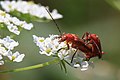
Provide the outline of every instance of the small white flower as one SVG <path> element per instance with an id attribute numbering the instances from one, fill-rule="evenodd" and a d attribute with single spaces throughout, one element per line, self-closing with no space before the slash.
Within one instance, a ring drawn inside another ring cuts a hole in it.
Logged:
<path id="1" fill-rule="evenodd" d="M 15 26 L 12 24 L 8 25 L 7 27 L 9 31 L 15 33 L 13 34 L 19 35 L 20 33 L 20 31 L 19 31 L 17 26 Z"/>
<path id="2" fill-rule="evenodd" d="M 20 54 L 18 51 L 12 54 L 12 52 L 9 52 L 8 57 L 11 61 L 16 62 L 21 62 L 23 59 L 25 55 L 26 54 Z"/>
<path id="3" fill-rule="evenodd" d="M 1 10 L 0 11 L 0 23 L 5 24 L 10 32 L 15 33 L 13 34 L 19 35 L 20 33 L 19 27 L 20 29 L 20 27 L 26 29 L 27 30 L 31 30 L 33 28 L 33 24 L 32 23 L 28 23 L 24 21 L 20 21 L 18 18 L 14 17 L 12 17 L 7 13 Z"/>
<path id="4" fill-rule="evenodd" d="M 33 39 L 37 46 L 40 46 L 38 47 L 42 46 L 43 43 L 44 45 L 44 38 L 42 37 L 38 37 L 35 35 L 33 35 Z"/>
<path id="5" fill-rule="evenodd" d="M 59 35 L 55 35 L 51 34 L 53 35 L 49 35 L 49 37 L 52 41 L 53 40 L 59 37 Z"/>
<path id="6" fill-rule="evenodd" d="M 0 55 L 0 65 L 3 65 L 4 63 L 5 62 L 1 60 L 4 58 Z"/>
<path id="7" fill-rule="evenodd" d="M 11 3 L 9 1 L 6 1 L 6 4 L 4 4 L 4 2 L 1 2 L 2 7 L 5 9 L 5 11 L 9 12 L 10 11 L 10 8 L 9 7 L 12 7 L 9 4 Z M 8 5 L 9 5 L 9 6 Z"/>
<path id="8" fill-rule="evenodd" d="M 0 46 L 0 55 L 2 55 L 6 56 L 7 55 L 7 51 L 4 47 Z"/>
<path id="9" fill-rule="evenodd" d="M 3 58 L 0 54 L 0 60 L 3 59 Z"/>
<path id="10" fill-rule="evenodd" d="M 47 48 L 47 49 L 44 50 L 46 51 L 41 51 L 38 53 L 42 54 L 45 54 L 46 56 L 50 56 L 54 53 L 51 52 L 51 49 Z"/>
<path id="11" fill-rule="evenodd" d="M 0 61 L 0 65 L 3 65 L 4 63 L 4 61 Z"/>
<path id="12" fill-rule="evenodd" d="M 5 38 L 3 38 L 3 43 L 5 47 L 9 50 L 13 50 L 14 48 L 15 47 L 19 45 L 19 43 L 15 41 L 8 36 Z"/>
<path id="13" fill-rule="evenodd" d="M 83 71 L 87 70 L 89 65 L 87 61 L 82 61 L 84 62 L 81 62 L 80 66 L 81 64 L 81 71 Z"/>
<path id="14" fill-rule="evenodd" d="M 81 61 L 83 62 L 78 62 L 73 65 L 75 68 L 80 68 L 82 70 L 80 71 L 84 71 L 88 69 L 89 65 L 87 61 Z"/>
<path id="15" fill-rule="evenodd" d="M 5 64 L 3 63 L 5 62 L 1 60 L 2 59 L 4 58 L 0 55 L 0 66 L 1 65 Z"/>
<path id="16" fill-rule="evenodd" d="M 15 47 L 19 45 L 19 43 L 12 39 L 8 36 L 2 39 L 0 39 L 0 65 L 3 65 L 4 63 L 4 59 L 2 58 L 7 57 L 12 61 L 15 62 L 21 62 L 23 59 L 25 55 L 26 54 L 21 54 L 17 51 L 14 53 L 12 53 L 12 51 L 14 48 Z"/>
<path id="17" fill-rule="evenodd" d="M 67 50 L 61 50 L 58 52 L 58 56 L 60 59 L 61 60 L 65 59 L 67 55 L 68 57 L 69 53 Z"/>
<path id="18" fill-rule="evenodd" d="M 39 50 L 40 54 L 44 54 L 48 56 L 55 55 L 58 50 L 59 43 L 57 39 L 54 38 L 56 35 L 55 36 L 52 35 L 52 36 L 49 37 L 45 39 L 45 38 L 42 37 L 37 37 L 37 36 L 33 35 L 33 39 L 37 46 L 40 48 L 40 51 Z M 54 39 L 53 38 L 54 38 Z"/>
<path id="19" fill-rule="evenodd" d="M 21 23 L 19 19 L 15 17 L 8 19 L 13 23 L 18 26 L 22 24 Z"/>
<path id="20" fill-rule="evenodd" d="M 64 17 L 60 14 L 59 15 L 56 9 L 54 9 L 51 14 L 53 17 L 53 19 L 57 19 L 62 18 Z M 50 15 L 46 17 L 48 18 L 46 19 L 51 19 Z"/>
<path id="21" fill-rule="evenodd" d="M 33 24 L 32 23 L 26 24 L 26 23 L 21 26 L 22 27 L 27 30 L 31 30 L 33 28 Z"/>

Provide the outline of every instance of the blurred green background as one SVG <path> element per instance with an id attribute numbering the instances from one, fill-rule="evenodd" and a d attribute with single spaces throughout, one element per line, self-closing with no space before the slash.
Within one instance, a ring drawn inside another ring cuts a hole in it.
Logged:
<path id="1" fill-rule="evenodd" d="M 62 32 L 78 34 L 80 37 L 86 32 L 90 32 L 99 35 L 102 44 L 103 50 L 103 51 L 107 54 L 103 55 L 103 59 L 99 60 L 97 58 L 93 59 L 90 60 L 94 62 L 95 68 L 90 67 L 87 71 L 83 72 L 78 68 L 76 69 L 69 66 L 67 66 L 68 73 L 67 74 L 62 71 L 61 70 L 59 64 L 55 64 L 39 69 L 32 70 L 14 73 L 5 74 L 2 76 L 6 77 L 6 80 L 120 80 L 120 44 L 120 17 L 120 13 L 119 9 L 115 8 L 116 6 L 112 4 L 112 6 L 109 4 L 104 0 L 35 0 L 36 3 L 41 3 L 42 5 L 49 6 L 51 10 L 55 8 L 64 16 L 64 18 L 59 20 L 56 20 L 59 25 Z M 36 64 L 45 62 L 54 59 L 52 58 L 47 57 L 44 55 L 40 55 L 38 51 L 39 51 L 38 46 L 37 48 L 33 42 L 32 37 L 33 33 L 34 34 L 38 36 L 43 36 L 47 37 L 50 34 L 59 34 L 59 33 L 54 23 L 51 21 L 52 22 L 44 23 L 40 23 L 34 22 L 35 27 L 30 31 L 23 30 L 20 35 L 16 37 L 16 40 L 18 40 L 20 44 L 16 49 L 17 50 L 22 53 L 25 53 L 26 55 L 23 62 L 19 63 L 8 63 L 5 68 L 6 69 L 11 69 L 28 66 Z M 114 1 L 120 1 L 118 0 L 113 0 Z M 108 0 L 108 1 L 112 1 L 112 0 Z"/>

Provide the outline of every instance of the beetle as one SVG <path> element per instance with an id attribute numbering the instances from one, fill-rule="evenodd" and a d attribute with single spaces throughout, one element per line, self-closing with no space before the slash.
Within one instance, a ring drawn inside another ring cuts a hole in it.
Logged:
<path id="1" fill-rule="evenodd" d="M 78 50 L 79 50 L 85 53 L 86 55 L 86 60 L 90 60 L 90 58 L 98 56 L 99 60 L 102 56 L 103 53 L 104 55 L 104 53 L 101 48 L 101 45 L 100 40 L 96 34 L 91 34 L 87 32 L 83 34 L 85 35 L 82 36 L 82 39 L 77 36 L 77 35 L 69 33 L 61 35 L 60 37 L 60 39 L 61 37 L 60 42 L 66 41 L 66 43 L 68 47 L 69 50 L 69 44 L 71 44 L 71 47 L 76 49 L 75 53 L 73 54 L 71 62 L 72 62 L 75 55 L 77 51 Z"/>
<path id="2" fill-rule="evenodd" d="M 87 58 L 90 58 L 98 56 L 99 59 L 102 58 L 102 54 L 104 54 L 104 52 L 102 50 L 100 40 L 98 36 L 99 35 L 88 33 L 90 32 L 88 32 L 84 33 L 84 35 L 82 37 L 82 38 L 86 44 L 84 45 L 88 46 L 86 45 L 91 45 L 91 47 L 92 53 L 86 53 Z"/>
<path id="3" fill-rule="evenodd" d="M 71 44 L 71 47 L 82 51 L 83 52 L 87 52 L 91 51 L 90 48 L 90 46 L 88 45 L 84 45 L 86 44 L 83 39 L 81 39 L 75 34 L 67 33 L 65 34 L 64 32 L 64 34 L 60 36 L 60 42 L 62 42 L 66 41 L 66 43 L 69 50 L 69 44 Z"/>
<path id="4" fill-rule="evenodd" d="M 54 23 L 55 23 L 58 30 L 60 34 L 61 35 L 57 38 L 60 38 L 59 42 L 64 42 L 65 40 L 68 48 L 69 50 L 70 46 L 69 44 L 72 44 L 71 47 L 76 49 L 76 50 L 72 57 L 71 64 L 72 62 L 74 57 L 77 51 L 78 50 L 79 50 L 86 54 L 86 60 L 90 60 L 90 58 L 98 56 L 99 60 L 102 56 L 103 53 L 104 55 L 104 53 L 101 48 L 101 45 L 100 40 L 96 34 L 91 34 L 87 32 L 83 34 L 85 35 L 82 36 L 82 38 L 79 38 L 76 34 L 66 33 L 62 34 L 62 33 L 58 25 L 54 19 L 53 18 L 49 11 L 49 10 L 46 9 L 46 10 L 52 19 Z"/>

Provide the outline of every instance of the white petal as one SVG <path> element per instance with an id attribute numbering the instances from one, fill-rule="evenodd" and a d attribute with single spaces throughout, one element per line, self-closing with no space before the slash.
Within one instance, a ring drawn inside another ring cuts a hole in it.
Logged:
<path id="1" fill-rule="evenodd" d="M 81 71 L 83 71 L 87 70 L 89 65 L 87 61 L 83 61 L 81 64 Z"/>
<path id="2" fill-rule="evenodd" d="M 5 48 L 0 46 L 0 55 L 4 55 L 5 56 L 7 51 L 6 50 Z"/>
<path id="3" fill-rule="evenodd" d="M 21 26 L 21 27 L 27 30 L 31 30 L 33 28 L 33 24 L 32 23 L 28 24 L 26 23 Z"/>
<path id="4" fill-rule="evenodd" d="M 13 60 L 13 61 L 17 62 L 21 62 L 23 59 L 25 55 L 26 54 L 20 54 L 18 57 Z"/>
<path id="5" fill-rule="evenodd" d="M 10 50 L 11 50 L 15 49 L 13 48 L 19 45 L 19 43 L 15 41 L 8 36 L 5 38 L 3 38 L 4 43 L 3 41 L 3 43 L 6 48 Z"/>
<path id="6" fill-rule="evenodd" d="M 20 32 L 17 27 L 18 26 L 13 25 L 12 27 L 12 25 L 8 25 L 7 27 L 9 31 L 15 33 L 13 34 L 19 35 L 20 33 Z"/>
<path id="7" fill-rule="evenodd" d="M 3 58 L 0 54 L 0 60 L 3 59 Z"/>
<path id="8" fill-rule="evenodd" d="M 83 67 L 82 66 L 81 71 L 85 71 L 89 68 L 86 67 Z"/>
<path id="9" fill-rule="evenodd" d="M 4 63 L 4 61 L 0 61 L 0 65 L 3 65 Z"/>
<path id="10" fill-rule="evenodd" d="M 8 51 L 7 56 L 11 61 L 12 59 L 12 51 Z"/>
<path id="11" fill-rule="evenodd" d="M 79 68 L 81 66 L 78 64 L 74 64 L 75 69 L 76 68 Z"/>
<path id="12" fill-rule="evenodd" d="M 17 57 L 21 54 L 17 51 L 11 56 Z"/>
<path id="13" fill-rule="evenodd" d="M 51 14 L 53 17 L 53 19 L 57 19 L 62 18 L 64 17 L 60 14 L 59 15 L 56 9 L 54 9 Z"/>

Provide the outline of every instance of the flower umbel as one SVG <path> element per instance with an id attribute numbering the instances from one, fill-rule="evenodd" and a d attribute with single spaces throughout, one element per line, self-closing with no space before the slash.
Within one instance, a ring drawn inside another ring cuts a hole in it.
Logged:
<path id="1" fill-rule="evenodd" d="M 20 33 L 20 28 L 23 28 L 27 30 L 31 30 L 33 28 L 33 24 L 31 23 L 27 23 L 26 21 L 22 21 L 15 17 L 9 16 L 11 15 L 1 10 L 0 11 L 0 24 L 4 24 L 8 29 L 9 31 L 17 35 L 21 34 Z"/>
<path id="2" fill-rule="evenodd" d="M 19 43 L 15 41 L 8 36 L 7 37 L 2 39 L 2 44 L 9 50 L 13 50 L 14 48 L 15 47 L 19 45 Z"/>
<path id="3" fill-rule="evenodd" d="M 26 54 L 20 54 L 18 51 L 14 53 L 10 52 L 9 51 L 8 57 L 11 61 L 16 62 L 21 62 L 23 59 L 25 55 Z"/>
<path id="4" fill-rule="evenodd" d="M 4 59 L 2 58 L 7 57 L 10 61 L 17 62 L 21 62 L 23 59 L 25 55 L 26 54 L 20 54 L 17 50 L 14 54 L 12 51 L 15 47 L 19 45 L 19 43 L 12 39 L 8 36 L 2 39 L 0 39 L 0 65 L 3 65 L 4 63 Z"/>
<path id="5" fill-rule="evenodd" d="M 15 10 L 21 13 L 25 14 L 29 14 L 37 17 L 41 19 L 41 18 L 50 19 L 51 21 L 51 18 L 48 13 L 48 12 L 44 9 L 49 7 L 45 7 L 39 4 L 35 4 L 34 2 L 30 1 L 26 2 L 28 1 L 1 1 L 0 4 L 1 2 L 1 7 L 7 12 L 15 11 Z M 55 9 L 51 12 L 50 12 L 52 16 L 54 19 L 58 19 L 64 17 L 62 15 L 58 13 L 56 9 Z"/>
<path id="6" fill-rule="evenodd" d="M 83 71 L 87 70 L 89 65 L 91 62 L 86 60 L 86 55 L 79 50 L 77 52 L 73 59 L 73 61 L 71 62 L 73 54 L 75 53 L 76 49 L 71 47 L 70 45 L 69 50 L 67 45 L 66 42 L 67 41 L 61 42 L 60 41 L 59 35 L 48 35 L 50 36 L 46 38 L 42 37 L 38 37 L 35 35 L 33 35 L 33 39 L 37 46 L 39 47 L 40 51 L 39 50 L 40 54 L 46 54 L 44 55 L 49 56 L 58 57 L 61 61 L 65 61 L 66 62 L 71 66 L 76 68 L 79 67 L 81 68 L 81 71 Z"/>

